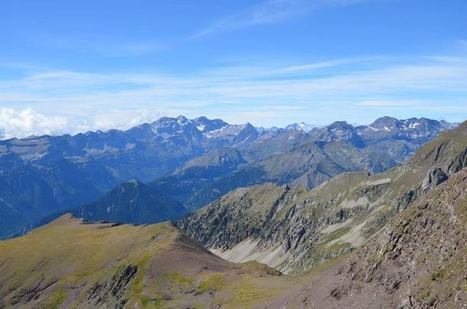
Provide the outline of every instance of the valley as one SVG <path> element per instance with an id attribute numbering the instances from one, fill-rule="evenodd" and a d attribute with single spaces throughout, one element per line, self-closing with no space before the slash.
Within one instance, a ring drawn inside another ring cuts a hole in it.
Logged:
<path id="1" fill-rule="evenodd" d="M 385 0 L 177 0 L 173 1 L 131 0 L 2 0 L 0 10 L 0 309 L 467 309 L 467 1 Z"/>
<path id="2" fill-rule="evenodd" d="M 368 171 L 343 172 L 311 188 L 302 183 L 283 184 L 270 182 L 235 189 L 206 206 L 176 221 L 154 224 L 150 221 L 164 221 L 187 210 L 180 201 L 170 197 L 170 190 L 156 191 L 157 186 L 133 180 L 118 186 L 96 202 L 75 209 L 69 214 L 58 214 L 25 235 L 0 242 L 0 303 L 0 307 L 44 308 L 87 308 L 91 307 L 134 308 L 305 308 L 418 307 L 462 308 L 467 298 L 465 289 L 466 257 L 465 235 L 467 198 L 465 189 L 467 181 L 467 122 L 443 133 L 418 149 L 409 160 L 384 172 L 374 174 Z M 191 173 L 203 179 L 212 165 L 228 169 L 239 161 L 240 151 L 221 150 L 216 153 L 221 156 L 202 156 L 189 162 L 171 176 L 180 179 Z M 133 224 L 121 224 L 130 217 Z M 240 167 L 249 165 L 241 160 Z M 200 185 L 194 181 L 187 186 Z"/>
<path id="3" fill-rule="evenodd" d="M 271 182 L 280 185 L 303 186 L 310 189 L 343 172 L 367 170 L 371 172 L 381 172 L 403 162 L 419 147 L 453 125 L 442 121 L 414 118 L 402 120 L 387 117 L 379 119 L 370 125 L 355 127 L 344 122 L 337 122 L 325 127 L 305 131 L 290 125 L 287 129 L 258 129 L 250 124 L 240 125 L 231 125 L 221 120 L 199 117 L 191 120 L 181 116 L 174 118 L 164 117 L 152 123 L 143 124 L 125 131 L 116 130 L 92 132 L 70 136 L 44 136 L 0 141 L 0 212 L 0 239 L 26 233 L 30 229 L 67 211 L 74 212 L 79 208 L 98 200 L 111 200 L 110 194 L 129 181 L 134 180 L 147 185 L 151 189 L 139 191 L 134 203 L 160 203 L 148 192 L 162 192 L 169 198 L 183 204 L 169 216 L 161 217 L 152 213 L 153 223 L 169 219 L 176 219 L 209 203 L 236 188 Z M 121 223 L 138 223 L 130 217 L 121 215 L 117 220 Z M 108 220 L 109 216 L 102 213 L 100 217 L 93 216 L 93 220 Z M 112 205 L 103 205 L 105 210 Z"/>

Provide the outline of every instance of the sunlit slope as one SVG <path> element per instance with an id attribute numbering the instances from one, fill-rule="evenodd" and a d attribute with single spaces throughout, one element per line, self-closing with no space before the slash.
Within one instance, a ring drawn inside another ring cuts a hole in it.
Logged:
<path id="1" fill-rule="evenodd" d="M 215 307 L 220 304 L 224 307 L 252 306 L 278 294 L 285 286 L 287 279 L 275 271 L 255 263 L 251 263 L 240 265 L 227 262 L 202 249 L 180 234 L 176 228 L 167 223 L 143 226 L 99 224 L 86 224 L 66 214 L 50 224 L 22 237 L 0 242 L 0 307 L 37 307 L 50 308 L 59 307 L 68 308 L 72 307 L 85 308 L 102 306 L 117 307 L 123 306 L 143 308 L 147 307 L 180 308 L 184 306 Z"/>

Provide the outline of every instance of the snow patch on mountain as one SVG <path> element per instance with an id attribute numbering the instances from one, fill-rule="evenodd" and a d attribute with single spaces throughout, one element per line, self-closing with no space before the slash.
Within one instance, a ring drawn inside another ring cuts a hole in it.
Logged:
<path id="1" fill-rule="evenodd" d="M 300 130 L 307 133 L 309 132 L 316 127 L 316 126 L 302 122 L 298 122 L 300 123 L 295 123 L 287 125 L 285 128 L 287 130 Z"/>
<path id="2" fill-rule="evenodd" d="M 219 129 L 208 132 L 204 134 L 206 137 L 210 138 L 217 137 L 221 137 L 231 135 L 237 135 L 246 127 L 246 123 L 241 125 L 228 125 Z"/>

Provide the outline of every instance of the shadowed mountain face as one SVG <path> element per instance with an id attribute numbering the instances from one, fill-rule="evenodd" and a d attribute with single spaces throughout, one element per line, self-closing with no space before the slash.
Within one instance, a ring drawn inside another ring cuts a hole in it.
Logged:
<path id="1" fill-rule="evenodd" d="M 241 166 L 248 162 L 242 156 L 239 150 L 232 148 L 217 148 L 199 157 L 197 157 L 187 162 L 170 175 L 165 177 L 161 177 L 148 185 L 163 192 L 184 203 L 199 191 L 206 188 L 216 180 L 235 171 Z"/>
<path id="2" fill-rule="evenodd" d="M 46 136 L 0 141 L 0 197 L 3 201 L 1 212 L 20 219 L 7 221 L 0 217 L 0 237 L 17 232 L 20 228 L 55 212 L 73 208 L 92 202 L 116 186 L 131 179 L 138 179 L 142 181 L 151 181 L 176 170 L 189 160 L 204 154 L 220 145 L 241 144 L 243 139 L 248 140 L 257 135 L 249 126 L 231 126 L 220 120 L 211 120 L 204 118 L 189 120 L 182 116 L 175 118 L 162 118 L 155 122 L 143 125 L 124 131 L 113 130 L 106 132 L 91 132 L 74 136 Z"/>
<path id="3" fill-rule="evenodd" d="M 403 165 L 380 174 L 372 175 L 363 172 L 343 173 L 312 190 L 301 187 L 278 186 L 271 183 L 238 189 L 231 192 L 178 222 L 178 226 L 186 233 L 221 256 L 235 262 L 254 260 L 268 264 L 285 272 L 298 273 L 335 257 L 351 251 L 373 237 L 392 216 L 406 208 L 424 194 L 467 166 L 467 121 L 454 130 L 442 133 L 438 138 L 419 149 L 413 157 Z"/>
<path id="4" fill-rule="evenodd" d="M 89 221 L 97 221 L 104 220 L 110 222 L 130 222 L 136 224 L 144 224 L 172 220 L 186 214 L 186 210 L 181 203 L 172 199 L 164 193 L 157 191 L 150 187 L 136 180 L 131 180 L 120 185 L 95 202 L 83 206 L 72 212 L 77 216 Z"/>
<path id="5" fill-rule="evenodd" d="M 278 184 L 301 184 L 311 188 L 342 172 L 366 169 L 373 171 L 381 171 L 398 164 L 412 154 L 415 149 L 447 127 L 447 123 L 420 119 L 398 120 L 390 118 L 379 120 L 369 126 L 356 127 L 340 122 L 321 129 L 305 130 L 300 126 L 292 126 L 287 129 L 258 130 L 251 125 L 230 125 L 219 119 L 212 120 L 202 117 L 191 120 L 181 116 L 175 118 L 164 117 L 152 123 L 144 124 L 125 131 L 91 132 L 74 136 L 46 136 L 0 141 L 0 227 L 0 238 L 26 230 L 28 226 L 52 214 L 91 203 L 120 184 L 134 178 L 149 184 L 156 191 L 161 192 L 182 203 L 186 208 L 195 209 L 212 201 L 235 188 L 267 182 L 274 182 Z M 141 192 L 142 200 L 151 200 Z"/>

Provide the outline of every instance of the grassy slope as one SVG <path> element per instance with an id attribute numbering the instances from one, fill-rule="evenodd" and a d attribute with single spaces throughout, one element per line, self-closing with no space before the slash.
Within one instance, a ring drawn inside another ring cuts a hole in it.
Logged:
<path id="1" fill-rule="evenodd" d="M 99 298 L 104 294 L 105 302 L 113 306 L 125 303 L 130 306 L 176 308 L 190 304 L 205 307 L 221 304 L 227 307 L 248 306 L 263 301 L 277 294 L 282 290 L 289 279 L 282 277 L 276 272 L 257 263 L 250 263 L 239 265 L 227 262 L 196 246 L 179 234 L 176 228 L 167 223 L 144 226 L 131 226 L 127 225 L 113 226 L 106 224 L 83 224 L 78 220 L 66 215 L 46 226 L 38 229 L 23 237 L 0 242 L 0 300 L 0 306 L 39 307 L 49 308 L 60 307 L 90 307 L 99 305 Z M 138 267 L 136 274 L 118 288 L 106 294 L 103 287 L 118 286 L 117 279 L 129 265 Z M 92 292 L 99 286 L 103 291 L 98 295 Z"/>

